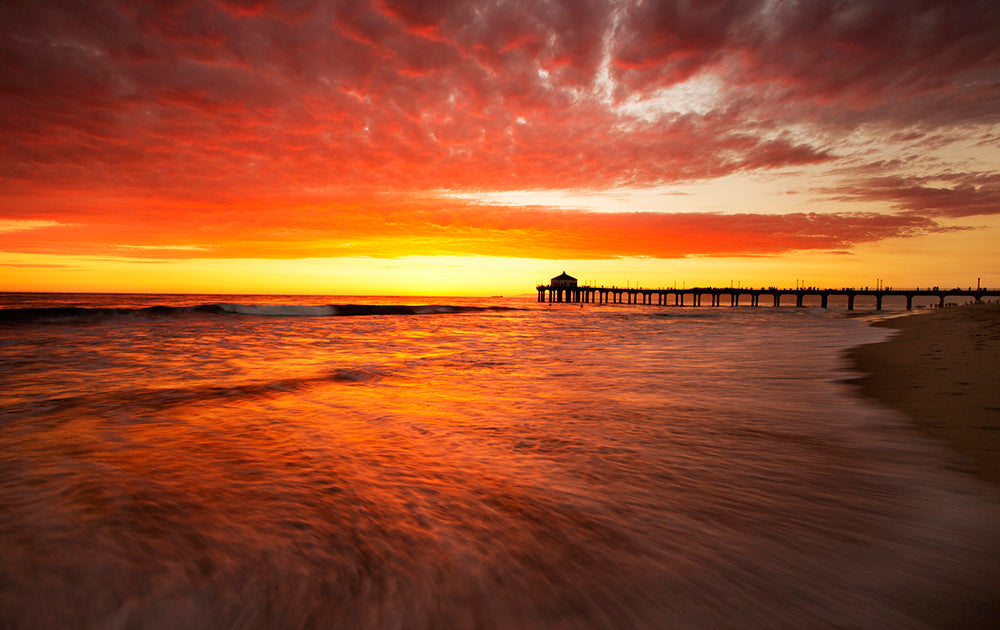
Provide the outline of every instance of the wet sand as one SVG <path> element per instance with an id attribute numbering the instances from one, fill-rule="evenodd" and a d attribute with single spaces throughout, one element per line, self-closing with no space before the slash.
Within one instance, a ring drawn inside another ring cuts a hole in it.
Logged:
<path id="1" fill-rule="evenodd" d="M 868 375 L 858 382 L 865 394 L 907 414 L 923 432 L 951 448 L 956 455 L 956 465 L 984 479 L 1000 485 L 1000 305 L 970 305 L 941 309 L 880 321 L 874 325 L 900 330 L 893 338 L 885 342 L 857 347 L 849 354 L 860 370 Z"/>

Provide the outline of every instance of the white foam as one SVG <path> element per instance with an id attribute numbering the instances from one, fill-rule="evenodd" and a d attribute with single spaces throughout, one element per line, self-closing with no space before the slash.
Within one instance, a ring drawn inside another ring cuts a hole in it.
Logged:
<path id="1" fill-rule="evenodd" d="M 455 307 L 435 305 L 427 305 L 413 308 L 416 314 L 444 314 L 457 312 L 456 311 Z"/>
<path id="2" fill-rule="evenodd" d="M 330 316 L 339 314 L 334 306 L 283 305 L 277 305 L 219 304 L 220 308 L 226 312 L 248 315 L 267 316 L 294 316 L 298 317 L 319 316 Z"/>

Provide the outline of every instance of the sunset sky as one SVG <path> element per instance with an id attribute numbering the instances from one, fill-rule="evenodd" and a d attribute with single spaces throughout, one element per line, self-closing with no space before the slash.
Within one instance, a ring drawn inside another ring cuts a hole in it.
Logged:
<path id="1" fill-rule="evenodd" d="M 469 295 L 521 294 L 564 270 L 588 283 L 659 285 L 889 285 L 1000 286 L 1000 2 L 869 0 L 855 2 L 566 0 L 267 2 L 260 0 L 65 1 L 7 0 L 0 7 L 0 290 Z"/>

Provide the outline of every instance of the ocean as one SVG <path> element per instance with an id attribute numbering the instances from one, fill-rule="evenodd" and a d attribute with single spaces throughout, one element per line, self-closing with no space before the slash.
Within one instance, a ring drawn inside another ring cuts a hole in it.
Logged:
<path id="1" fill-rule="evenodd" d="M 533 298 L 377 298 L 277 296 L 5 294 L 0 303 L 0 628 L 581 628 L 970 627 L 963 615 L 995 597 L 995 527 L 1000 515 L 996 489 L 964 473 L 949 452 L 916 433 L 903 416 L 859 395 L 845 350 L 893 333 L 826 309 L 540 304 Z"/>

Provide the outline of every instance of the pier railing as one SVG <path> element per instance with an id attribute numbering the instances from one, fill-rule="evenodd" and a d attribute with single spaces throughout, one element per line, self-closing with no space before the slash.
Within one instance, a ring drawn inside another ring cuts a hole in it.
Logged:
<path id="1" fill-rule="evenodd" d="M 789 289 L 772 287 L 742 288 L 695 287 L 691 288 L 630 288 L 598 286 L 567 286 L 537 285 L 538 302 L 594 304 L 637 304 L 667 306 L 701 306 L 704 297 L 709 296 L 710 306 L 722 306 L 725 300 L 729 306 L 760 306 L 762 296 L 776 307 L 782 305 L 782 297 L 795 298 L 795 306 L 802 307 L 807 296 L 819 297 L 822 308 L 827 308 L 831 297 L 846 297 L 847 310 L 854 310 L 856 297 L 871 296 L 875 298 L 875 310 L 881 310 L 884 298 L 892 296 L 905 296 L 907 309 L 913 309 L 913 298 L 922 297 L 938 298 L 938 306 L 943 306 L 947 297 L 970 297 L 981 303 L 984 297 L 1000 297 L 1000 290 L 979 288 L 973 289 L 942 289 L 935 287 L 926 289 L 814 288 L 799 288 Z"/>

